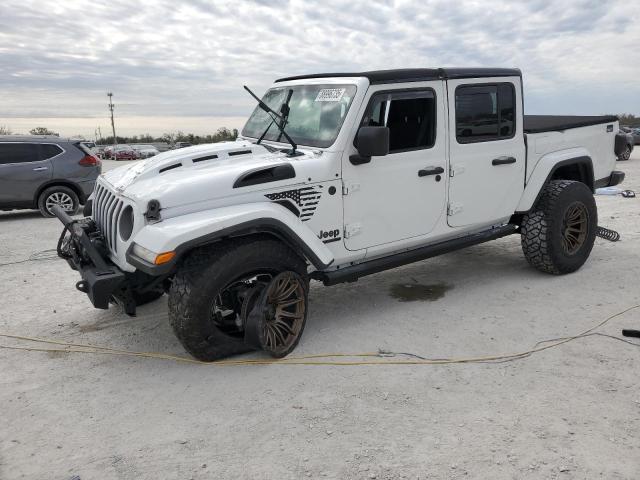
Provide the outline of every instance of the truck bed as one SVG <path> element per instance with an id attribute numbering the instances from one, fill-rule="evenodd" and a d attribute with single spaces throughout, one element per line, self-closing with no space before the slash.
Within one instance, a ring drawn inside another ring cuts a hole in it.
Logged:
<path id="1" fill-rule="evenodd" d="M 534 116 L 525 116 L 523 124 L 527 137 L 527 178 L 528 182 L 540 159 L 548 155 L 554 155 L 557 151 L 561 155 L 569 150 L 573 156 L 588 156 L 592 159 L 594 180 L 598 181 L 610 175 L 615 166 L 616 158 L 614 151 L 614 139 L 618 130 L 617 126 L 618 120 L 615 116 Z M 610 124 L 614 128 L 608 128 Z"/>
<path id="2" fill-rule="evenodd" d="M 615 116 L 566 116 L 544 115 L 524 115 L 524 120 L 523 124 L 525 133 L 537 133 L 555 131 L 560 131 L 575 128 L 614 122 L 619 119 Z"/>

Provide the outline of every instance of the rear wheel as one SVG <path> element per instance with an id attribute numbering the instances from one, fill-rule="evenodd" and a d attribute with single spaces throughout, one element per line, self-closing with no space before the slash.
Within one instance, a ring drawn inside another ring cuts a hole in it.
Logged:
<path id="1" fill-rule="evenodd" d="M 67 214 L 71 215 L 75 214 L 79 205 L 78 195 L 70 188 L 65 186 L 52 186 L 43 191 L 38 199 L 38 207 L 43 216 L 48 217 L 53 217 L 54 215 L 52 209 L 55 205 L 61 207 Z"/>
<path id="2" fill-rule="evenodd" d="M 574 272 L 584 264 L 589 256 L 594 243 L 597 226 L 597 210 L 594 198 L 589 188 L 581 182 L 565 180 L 554 180 L 546 186 L 538 203 L 524 218 L 521 227 L 522 248 L 528 262 L 540 271 L 553 274 L 562 274 Z"/>
<path id="3" fill-rule="evenodd" d="M 248 237 L 195 250 L 185 260 L 172 280 L 168 301 L 170 322 L 176 335 L 186 350 L 197 359 L 211 361 L 260 348 L 277 357 L 285 356 L 296 347 L 304 329 L 308 308 L 308 280 L 306 262 L 291 249 L 276 239 L 261 236 Z M 245 327 L 257 317 L 255 341 L 247 341 Z"/>

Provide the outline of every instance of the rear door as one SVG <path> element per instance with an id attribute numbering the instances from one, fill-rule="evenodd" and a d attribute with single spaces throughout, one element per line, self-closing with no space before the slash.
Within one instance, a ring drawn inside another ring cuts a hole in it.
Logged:
<path id="1" fill-rule="evenodd" d="M 360 113 L 360 126 L 387 126 L 390 130 L 390 148 L 388 156 L 373 157 L 369 163 L 354 166 L 349 160 L 349 156 L 357 151 L 354 146 L 345 150 L 343 161 L 343 179 L 346 195 L 344 199 L 345 245 L 348 250 L 356 250 L 429 234 L 443 214 L 446 198 L 445 176 L 446 162 L 446 144 L 443 82 L 436 81 L 404 86 L 376 85 L 369 88 L 365 109 Z M 357 134 L 357 127 L 354 131 L 354 139 Z"/>
<path id="2" fill-rule="evenodd" d="M 37 190 L 41 185 L 52 178 L 51 162 L 47 157 L 47 152 L 42 150 L 40 145 L 35 143 L 1 142 L 0 147 L 0 203 L 6 205 L 24 205 L 33 202 Z"/>
<path id="3" fill-rule="evenodd" d="M 496 222 L 508 217 L 514 212 L 524 187 L 526 159 L 522 121 L 522 106 L 520 78 L 516 77 L 491 79 L 461 79 L 448 81 L 450 148 L 450 173 L 448 215 L 448 225 L 455 227 Z"/>

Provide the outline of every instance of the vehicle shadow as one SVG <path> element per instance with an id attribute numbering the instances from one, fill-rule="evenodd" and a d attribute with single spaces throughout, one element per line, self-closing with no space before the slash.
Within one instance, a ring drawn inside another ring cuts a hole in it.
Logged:
<path id="1" fill-rule="evenodd" d="M 17 210 L 15 211 L 0 211 L 0 222 L 4 221 L 30 219 L 39 217 L 44 218 L 41 213 L 37 210 Z"/>

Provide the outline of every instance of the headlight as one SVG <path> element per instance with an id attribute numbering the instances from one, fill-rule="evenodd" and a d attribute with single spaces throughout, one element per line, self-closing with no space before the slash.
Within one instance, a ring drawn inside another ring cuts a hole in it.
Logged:
<path id="1" fill-rule="evenodd" d="M 132 254 L 143 260 L 147 261 L 149 263 L 154 264 L 157 254 L 135 243 L 134 242 L 132 249 Z"/>
<path id="2" fill-rule="evenodd" d="M 171 251 L 158 254 L 147 249 L 133 242 L 131 253 L 135 256 L 151 264 L 160 265 L 168 262 L 172 260 L 175 256 L 175 252 Z"/>

